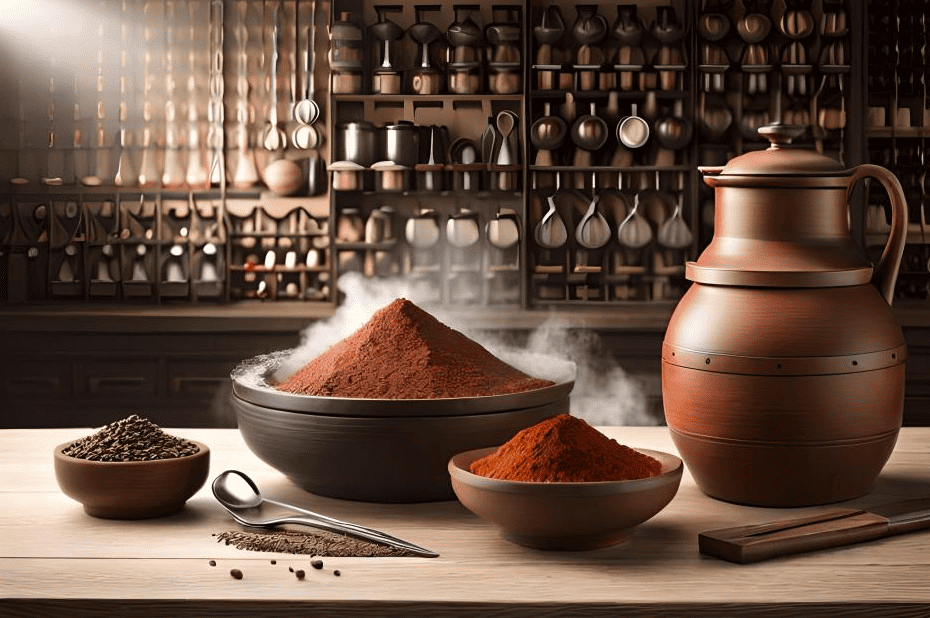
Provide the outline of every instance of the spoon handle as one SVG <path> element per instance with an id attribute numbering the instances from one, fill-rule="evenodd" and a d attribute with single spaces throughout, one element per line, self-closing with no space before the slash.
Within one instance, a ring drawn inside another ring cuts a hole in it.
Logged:
<path id="1" fill-rule="evenodd" d="M 378 542 L 409 550 L 420 555 L 433 557 L 439 555 L 432 551 L 371 528 L 333 518 L 298 507 L 268 499 L 264 499 L 266 503 L 295 511 L 304 514 L 284 517 L 275 521 L 279 524 L 288 523 L 306 525 L 336 532 L 347 533 Z"/>

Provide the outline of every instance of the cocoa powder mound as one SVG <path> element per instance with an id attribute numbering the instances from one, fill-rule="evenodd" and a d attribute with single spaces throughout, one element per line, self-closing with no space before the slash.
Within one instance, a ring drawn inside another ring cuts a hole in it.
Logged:
<path id="1" fill-rule="evenodd" d="M 552 381 L 534 378 L 498 359 L 480 345 L 459 332 L 443 324 L 408 300 L 401 298 L 376 312 L 365 325 L 292 374 L 276 386 L 278 390 L 305 395 L 354 398 L 400 399 L 429 399 L 500 395 L 527 391 L 554 385 Z"/>
<path id="2" fill-rule="evenodd" d="M 596 482 L 639 479 L 661 474 L 661 462 L 609 438 L 582 420 L 567 414 L 559 414 L 521 431 L 494 452 L 472 463 L 470 469 L 473 474 L 498 479 L 535 482 Z"/>

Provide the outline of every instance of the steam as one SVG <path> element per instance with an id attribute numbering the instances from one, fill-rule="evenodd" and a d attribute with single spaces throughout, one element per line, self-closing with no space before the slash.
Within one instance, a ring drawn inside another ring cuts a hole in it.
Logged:
<path id="1" fill-rule="evenodd" d="M 567 322 L 554 317 L 532 332 L 528 338 L 517 335 L 499 335 L 476 328 L 474 322 L 453 307 L 429 305 L 428 299 L 434 291 L 420 289 L 416 284 L 404 279 L 380 280 L 366 279 L 356 272 L 339 277 L 339 287 L 344 296 L 331 319 L 315 322 L 302 332 L 300 345 L 289 354 L 272 354 L 250 370 L 250 375 L 236 375 L 259 384 L 268 373 L 276 380 L 282 380 L 367 323 L 374 312 L 402 296 L 423 307 L 443 323 L 467 335 L 499 358 L 530 375 L 559 382 L 575 379 L 575 384 L 571 396 L 571 413 L 593 425 L 656 425 L 658 420 L 648 413 L 646 399 L 641 386 L 618 365 L 609 352 L 601 349 L 599 336 L 590 330 L 571 329 Z"/>

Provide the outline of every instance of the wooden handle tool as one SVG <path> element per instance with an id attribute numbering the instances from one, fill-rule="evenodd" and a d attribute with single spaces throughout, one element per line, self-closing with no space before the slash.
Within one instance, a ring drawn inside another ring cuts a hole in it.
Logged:
<path id="1" fill-rule="evenodd" d="M 816 515 L 796 519 L 716 530 L 699 534 L 699 551 L 703 554 L 742 564 L 761 561 L 780 556 L 854 544 L 893 535 L 930 528 L 930 497 L 887 504 L 864 510 L 846 508 L 833 510 Z"/>

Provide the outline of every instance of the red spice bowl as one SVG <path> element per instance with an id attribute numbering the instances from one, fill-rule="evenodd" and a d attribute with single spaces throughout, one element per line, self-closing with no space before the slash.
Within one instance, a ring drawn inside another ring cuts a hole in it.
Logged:
<path id="1" fill-rule="evenodd" d="M 592 482 L 531 482 L 494 479 L 470 473 L 471 463 L 496 451 L 496 446 L 464 452 L 451 458 L 448 465 L 453 490 L 461 503 L 476 515 L 500 527 L 504 538 L 522 546 L 548 550 L 592 550 L 611 546 L 626 540 L 636 526 L 652 518 L 671 502 L 678 490 L 683 472 L 682 459 L 670 454 L 646 449 L 635 449 L 658 460 L 662 467 L 659 475 L 631 480 Z"/>
<path id="2" fill-rule="evenodd" d="M 54 468 L 57 481 L 63 493 L 83 505 L 85 512 L 95 517 L 110 519 L 145 519 L 169 515 L 180 511 L 188 500 L 204 485 L 209 473 L 210 451 L 206 445 L 191 440 L 199 449 L 196 453 L 176 458 L 140 461 L 101 462 L 64 455 L 63 451 L 76 441 L 58 445 L 54 450 Z"/>

